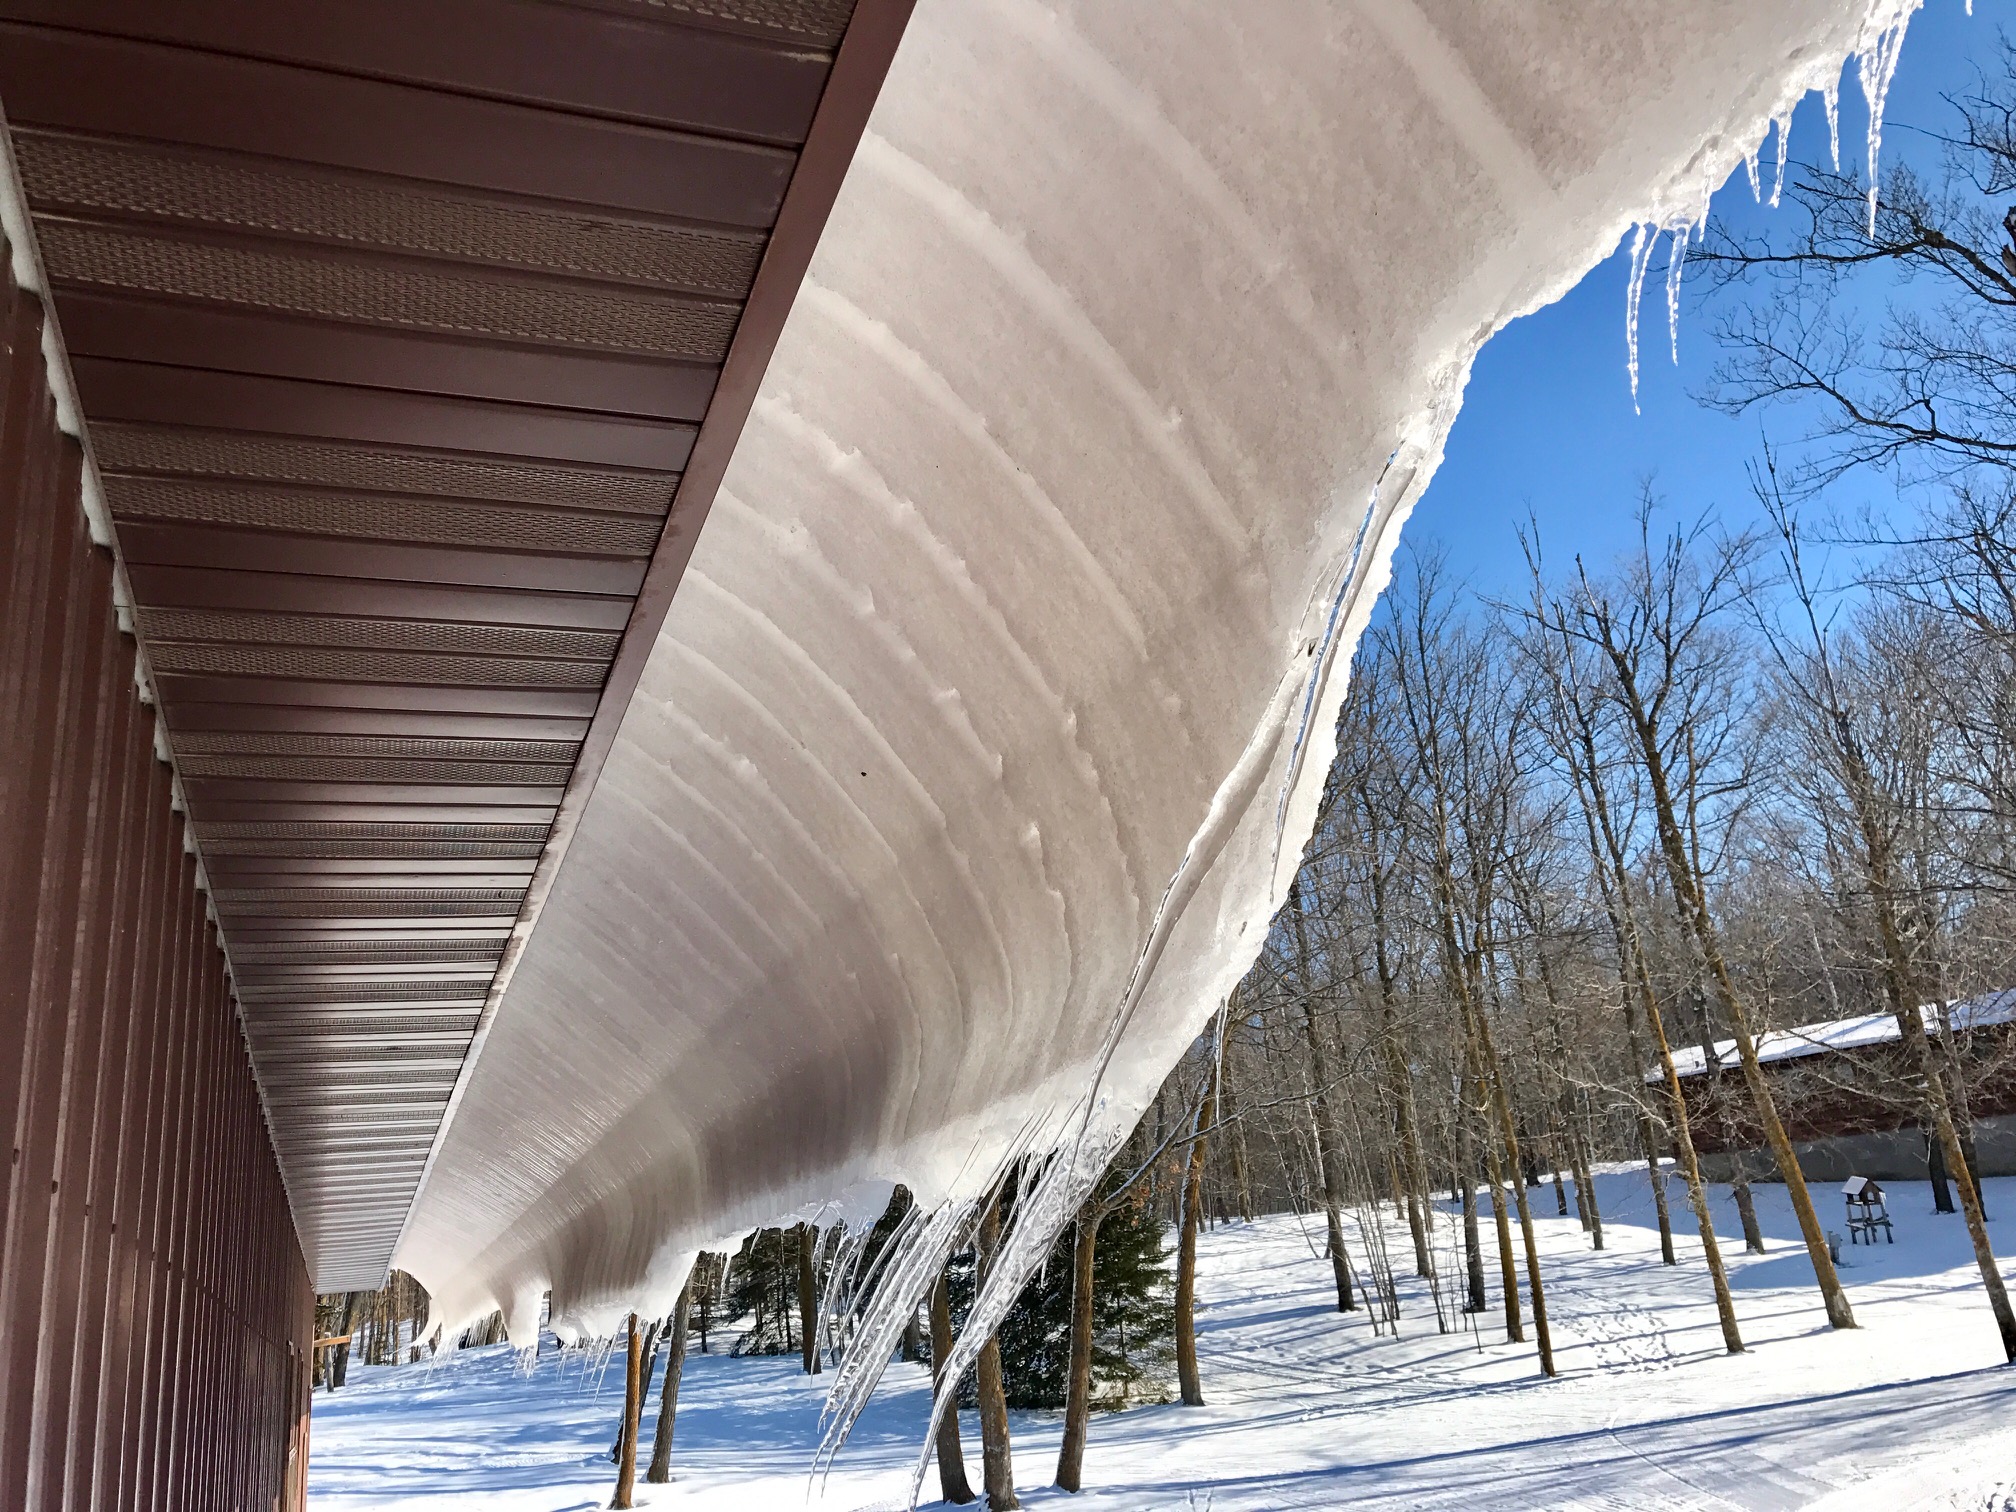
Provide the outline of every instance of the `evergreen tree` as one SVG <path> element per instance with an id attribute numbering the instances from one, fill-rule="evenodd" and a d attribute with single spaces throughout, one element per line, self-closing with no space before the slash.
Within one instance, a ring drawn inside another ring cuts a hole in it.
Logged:
<path id="1" fill-rule="evenodd" d="M 1093 1370 L 1095 1397 L 1116 1405 L 1166 1398 L 1173 1357 L 1174 1299 L 1164 1225 L 1145 1189 L 1110 1215 L 1101 1227 L 1095 1260 Z M 1061 1408 L 1065 1402 L 1069 1366 L 1073 1231 L 1067 1227 L 998 1329 L 1007 1401 L 1015 1408 Z M 954 1320 L 962 1328 L 973 1301 L 973 1256 L 968 1253 L 955 1257 L 949 1269 Z M 971 1404 L 971 1379 L 962 1384 L 962 1403 Z"/>
<path id="2" fill-rule="evenodd" d="M 796 1354 L 800 1349 L 797 1312 L 798 1262 L 795 1230 L 765 1229 L 750 1235 L 730 1264 L 729 1310 L 734 1320 L 750 1319 L 750 1326 L 741 1334 L 731 1352 L 737 1355 Z"/>

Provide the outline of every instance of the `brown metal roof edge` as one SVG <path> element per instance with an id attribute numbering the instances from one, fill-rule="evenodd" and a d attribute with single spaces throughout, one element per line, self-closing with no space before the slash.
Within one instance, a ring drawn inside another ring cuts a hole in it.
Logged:
<path id="1" fill-rule="evenodd" d="M 554 821 L 393 1248 L 395 1258 L 483 1049 L 495 1016 L 591 797 L 727 468 L 914 7 L 915 0 L 858 0 L 822 95 L 717 383 Z"/>

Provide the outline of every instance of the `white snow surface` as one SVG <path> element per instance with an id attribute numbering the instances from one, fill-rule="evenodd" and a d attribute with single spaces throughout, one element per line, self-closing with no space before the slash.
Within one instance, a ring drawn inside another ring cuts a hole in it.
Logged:
<path id="1" fill-rule="evenodd" d="M 1562 294 L 1635 224 L 1678 229 L 1808 89 L 1837 86 L 1844 57 L 1883 52 L 1918 0 L 1566 0 L 1485 6 L 1447 0 L 921 0 L 722 487 L 546 908 L 465 1070 L 394 1259 L 428 1286 L 449 1329 L 500 1305 L 523 1340 L 549 1287 L 564 1331 L 606 1335 L 629 1309 L 664 1310 L 695 1247 L 833 1200 L 865 1207 L 900 1179 L 927 1204 L 971 1200 L 1010 1152 L 1123 1129 L 1253 959 L 1314 821 L 1352 648 L 1386 579 L 1397 529 L 1432 474 L 1476 350 L 1498 327 Z M 1075 1205 L 1068 1183 L 1021 1210 L 1037 1220 Z M 1008 1244 L 1032 1264 L 1043 1237 Z"/>
<path id="2" fill-rule="evenodd" d="M 1885 1012 L 1768 1031 L 1756 1038 L 1758 1060 L 1767 1062 L 1799 1058 L 1826 1052 L 1856 1049 L 1897 1041 L 1900 1036 L 1895 1015 Z M 2016 1019 L 2016 990 L 2005 989 L 1946 1005 L 1928 1004 L 1920 1008 L 1929 1033 L 1943 1034 L 1948 1024 L 1961 1031 L 2004 1024 Z M 1683 1078 L 1702 1075 L 1708 1063 L 1702 1047 L 1696 1045 L 1671 1052 L 1676 1073 Z M 1717 1064 L 1730 1069 L 1740 1063 L 1734 1039 L 1715 1042 Z M 1646 1070 L 1644 1079 L 1649 1083 L 1663 1080 L 1663 1071 L 1656 1067 Z"/>
<path id="3" fill-rule="evenodd" d="M 1401 1337 L 1376 1339 L 1364 1316 L 1335 1313 L 1320 1217 L 1279 1216 L 1205 1233 L 1199 1244 L 1199 1349 L 1206 1408 L 1148 1407 L 1093 1418 L 1081 1496 L 1049 1490 L 1060 1429 L 1056 1413 L 1013 1414 L 1018 1491 L 1028 1507 L 1245 1511 L 1332 1508 L 1676 1512 L 1680 1509 L 1822 1509 L 1826 1512 L 2013 1512 L 2016 1498 L 2016 1373 L 2003 1365 L 1960 1218 L 1934 1217 L 1922 1182 L 1892 1190 L 1896 1245 L 1846 1249 L 1843 1273 L 1861 1327 L 1829 1332 L 1782 1187 L 1755 1187 L 1769 1252 L 1744 1257 L 1726 1187 L 1712 1198 L 1749 1353 L 1726 1357 L 1680 1183 L 1669 1181 L 1682 1264 L 1662 1267 L 1643 1168 L 1608 1168 L 1598 1179 L 1609 1248 L 1593 1253 L 1574 1219 L 1538 1218 L 1560 1378 L 1540 1380 L 1531 1345 L 1503 1344 L 1493 1224 L 1481 1225 L 1494 1306 L 1471 1333 L 1437 1336 L 1424 1282 L 1402 1277 Z M 345 1392 L 315 1398 L 309 1486 L 312 1512 L 583 1512 L 606 1505 L 614 1474 L 606 1455 L 620 1408 L 622 1361 L 591 1350 L 557 1354 L 551 1336 L 529 1374 L 505 1345 L 393 1369 L 355 1369 Z M 786 1360 L 689 1355 L 670 1486 L 638 1486 L 640 1508 L 885 1510 L 901 1506 L 930 1399 L 923 1367 L 892 1365 L 859 1427 L 823 1484 L 805 1473 L 819 1435 L 820 1385 Z M 2005 1267 L 2016 1257 L 2016 1178 L 1986 1182 L 1993 1229 Z M 1443 1214 L 1437 1255 L 1454 1272 L 1457 1225 Z M 1388 1213 L 1386 1240 L 1396 1259 L 1410 1252 L 1405 1228 Z M 978 1485 L 977 1424 L 969 1411 L 963 1425 L 971 1475 Z M 1554 1212 L 1552 1191 L 1534 1192 L 1539 1212 Z"/>

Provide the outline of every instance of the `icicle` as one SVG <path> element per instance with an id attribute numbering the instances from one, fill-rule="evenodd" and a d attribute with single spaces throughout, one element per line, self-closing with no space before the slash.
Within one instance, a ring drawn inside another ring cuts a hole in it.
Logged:
<path id="1" fill-rule="evenodd" d="M 1858 76 L 1868 107 L 1868 227 L 1870 235 L 1874 237 L 1878 202 L 1879 159 L 1884 112 L 1887 96 L 1901 53 L 1906 21 L 1900 18 L 1893 26 L 1878 32 L 1871 43 L 1856 53 Z"/>
<path id="2" fill-rule="evenodd" d="M 1682 223 L 1670 232 L 1668 268 L 1666 274 L 1666 294 L 1671 355 L 1674 366 L 1678 365 L 1677 340 L 1681 278 L 1687 248 L 1693 227 Z"/>
<path id="3" fill-rule="evenodd" d="M 1639 313 L 1643 285 L 1651 254 L 1651 244 L 1656 235 L 1650 226 L 1641 222 L 1635 226 L 1630 254 L 1630 264 L 1627 286 L 1626 335 L 1627 339 L 1627 363 L 1634 413 L 1638 413 L 1639 347 L 1638 335 Z"/>
<path id="4" fill-rule="evenodd" d="M 873 1300 L 885 1277 L 904 1254 L 912 1233 L 926 1221 L 926 1215 L 913 1199 L 910 1205 L 878 1253 L 874 1262 L 853 1286 L 853 1310 L 857 1315 L 854 1327 L 858 1335 L 860 1325 L 859 1316 Z"/>
<path id="5" fill-rule="evenodd" d="M 922 1219 L 915 1207 L 897 1227 L 877 1264 L 883 1273 L 857 1315 L 853 1344 L 844 1355 L 821 1413 L 825 1428 L 814 1461 L 814 1474 L 823 1474 L 851 1431 L 885 1371 L 899 1335 L 939 1277 L 952 1251 L 968 1238 L 979 1201 L 964 1199 L 946 1202 Z M 1028 1154 L 1037 1126 L 1028 1122 L 1014 1135 L 982 1189 L 991 1193 L 1014 1164 Z M 941 1380 L 947 1392 L 937 1399 L 941 1407 L 955 1392 L 957 1376 Z M 935 1415 L 925 1435 L 927 1463 L 937 1419 Z"/>
<path id="6" fill-rule="evenodd" d="M 915 1506 L 930 1459 L 938 1423 L 953 1401 L 952 1385 L 975 1365 L 980 1351 L 997 1330 L 1032 1275 L 1047 1257 L 1057 1234 L 1061 1234 L 1100 1179 L 1124 1136 L 1082 1128 L 1079 1139 L 1045 1164 L 1032 1190 L 1020 1199 L 1010 1230 L 1005 1234 L 984 1282 L 978 1287 L 966 1323 L 944 1365 L 944 1389 L 937 1398 L 923 1448 L 913 1470 L 909 1502 Z"/>
<path id="7" fill-rule="evenodd" d="M 828 1264 L 827 1281 L 819 1296 L 815 1326 L 815 1348 L 823 1348 L 833 1335 L 832 1325 L 853 1310 L 855 1298 L 854 1279 L 872 1231 L 872 1225 L 841 1225 L 839 1238 Z M 849 1352 L 843 1335 L 841 1351 L 843 1361 Z"/>
<path id="8" fill-rule="evenodd" d="M 1838 81 L 1831 80 L 1822 86 L 1822 95 L 1829 134 L 1830 156 L 1834 170 L 1838 173 L 1840 166 L 1839 141 L 1839 88 Z"/>
<path id="9" fill-rule="evenodd" d="M 1759 160 L 1762 142 L 1753 145 L 1745 155 L 1744 162 L 1748 183 L 1753 195 L 1753 202 L 1760 204 L 1762 199 Z"/>
<path id="10" fill-rule="evenodd" d="M 1773 187 L 1768 203 L 1771 208 L 1776 209 L 1780 202 L 1790 150 L 1789 137 L 1792 121 L 1790 110 L 1774 118 L 1772 123 L 1776 141 L 1776 156 Z"/>
<path id="11" fill-rule="evenodd" d="M 873 1299 L 860 1312 L 854 1346 L 844 1355 L 821 1413 L 825 1428 L 815 1459 L 815 1474 L 829 1466 L 880 1381 L 896 1343 L 919 1302 L 928 1294 L 971 1222 L 977 1204 L 968 1200 L 942 1204 L 927 1217 L 900 1226 L 885 1249 L 892 1252 Z M 956 1396 L 957 1378 L 941 1374 L 942 1403 Z M 925 1436 L 927 1458 L 937 1420 Z"/>

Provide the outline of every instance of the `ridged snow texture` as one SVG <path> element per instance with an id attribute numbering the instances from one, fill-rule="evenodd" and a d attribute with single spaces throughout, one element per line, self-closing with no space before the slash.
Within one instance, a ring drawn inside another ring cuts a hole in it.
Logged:
<path id="1" fill-rule="evenodd" d="M 1010 1150 L 1048 1151 L 1083 1127 L 1084 1156 L 1048 1168 L 981 1313 L 999 1311 L 1122 1128 L 1252 960 L 1312 824 L 1351 648 L 1385 576 L 1396 529 L 1433 469 L 1475 351 L 1498 326 L 1556 297 L 1636 224 L 1682 226 L 1797 99 L 1900 26 L 1912 0 L 1692 0 L 1686 5 L 1290 0 L 922 0 L 613 754 L 439 1152 L 398 1253 L 452 1324 L 502 1303 L 520 1337 L 548 1286 L 563 1329 L 602 1335 L 630 1308 L 667 1309 L 693 1250 L 794 1213 L 870 1217 L 900 1180 L 926 1207 L 883 1272 L 887 1307 L 838 1385 L 843 1423 L 906 1300 L 918 1296 Z"/>

